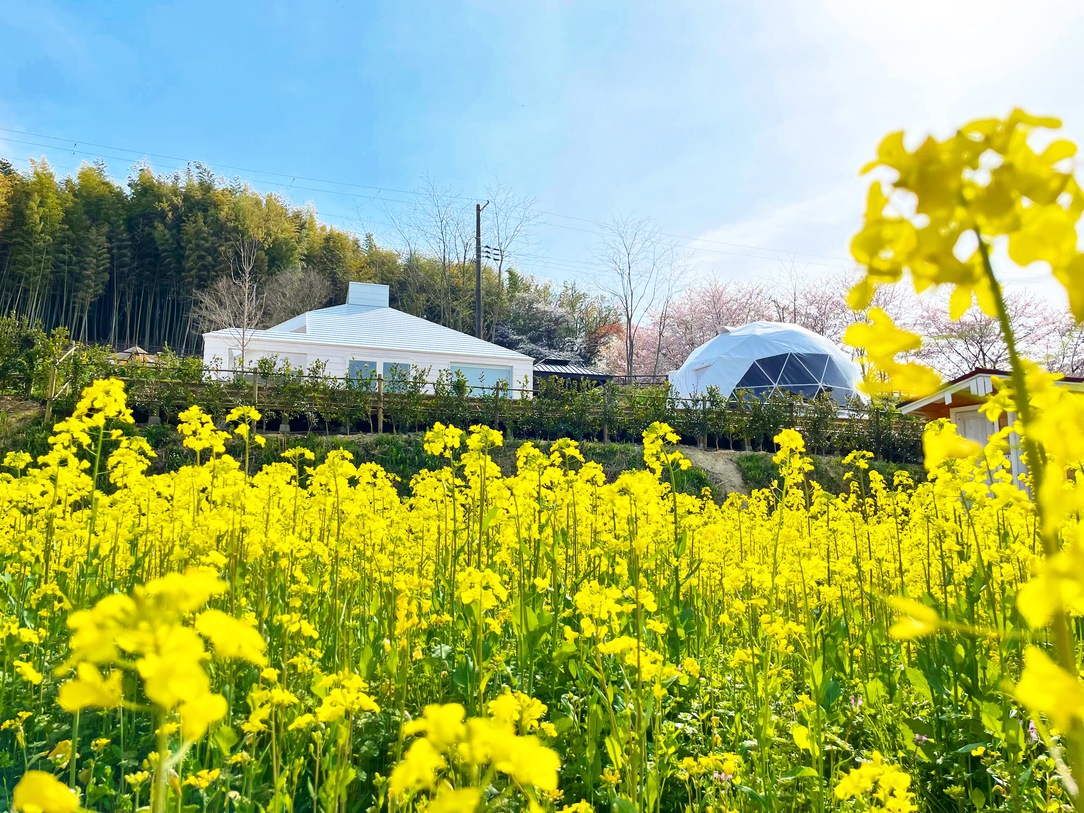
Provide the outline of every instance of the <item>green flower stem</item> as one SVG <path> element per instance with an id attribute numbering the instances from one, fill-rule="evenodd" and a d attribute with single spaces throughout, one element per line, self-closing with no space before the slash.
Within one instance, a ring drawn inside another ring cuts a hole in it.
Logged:
<path id="1" fill-rule="evenodd" d="M 1023 362 L 1016 345 L 1015 336 L 1002 290 L 994 272 L 989 253 L 989 247 L 977 227 L 975 231 L 985 274 L 996 304 L 997 316 L 1010 361 L 1010 378 L 1014 390 L 1016 407 L 1024 428 L 1022 441 L 1031 474 L 1034 493 L 1039 512 L 1040 536 L 1045 556 L 1050 560 L 1061 551 L 1057 537 L 1047 529 L 1042 521 L 1042 504 L 1039 498 L 1044 480 L 1046 459 L 1042 449 L 1028 433 L 1036 417 L 1030 401 Z M 1060 666 L 1078 681 L 1079 675 L 1073 635 L 1067 614 L 1059 608 L 1051 622 L 1056 657 Z M 1084 778 L 1084 737 L 1078 724 L 1075 730 L 1067 734 L 1069 767 L 1077 787 L 1074 791 L 1075 810 L 1084 813 L 1084 796 L 1079 789 L 1079 784 Z"/>

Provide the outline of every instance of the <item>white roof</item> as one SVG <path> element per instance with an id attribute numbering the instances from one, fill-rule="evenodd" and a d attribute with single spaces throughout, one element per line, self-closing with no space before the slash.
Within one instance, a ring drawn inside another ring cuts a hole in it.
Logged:
<path id="1" fill-rule="evenodd" d="M 811 395 L 822 387 L 843 398 L 856 396 L 861 374 L 856 365 L 833 343 L 824 337 L 797 325 L 772 322 L 754 322 L 717 336 L 695 349 L 678 370 L 669 374 L 670 382 L 680 395 L 687 397 L 706 393 L 709 387 L 715 387 L 726 398 L 740 385 L 757 393 L 777 388 Z M 762 360 L 771 361 L 751 371 L 752 366 Z M 794 353 L 796 361 L 783 358 Z M 752 376 L 742 383 L 747 372 Z"/>
<path id="2" fill-rule="evenodd" d="M 528 356 L 392 308 L 353 304 L 345 304 L 307 312 L 268 329 L 251 331 L 252 340 L 273 340 L 276 344 L 327 345 L 396 351 L 466 355 L 513 360 L 532 360 Z M 204 334 L 208 336 L 236 337 L 237 328 L 229 328 Z"/>
<path id="3" fill-rule="evenodd" d="M 927 396 L 901 402 L 898 407 L 900 412 L 907 414 L 917 412 L 930 405 L 941 403 L 947 406 L 952 405 L 954 395 L 958 394 L 978 398 L 985 398 L 996 391 L 995 378 L 1003 380 L 1008 379 L 1011 373 L 994 369 L 976 368 L 970 372 L 946 382 L 936 391 Z M 1064 377 L 1054 382 L 1075 392 L 1084 392 L 1084 380 L 1074 377 Z"/>

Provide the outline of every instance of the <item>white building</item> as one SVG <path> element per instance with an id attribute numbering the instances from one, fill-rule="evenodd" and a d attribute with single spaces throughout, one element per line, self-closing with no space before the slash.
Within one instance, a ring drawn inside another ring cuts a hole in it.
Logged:
<path id="1" fill-rule="evenodd" d="M 754 322 L 734 329 L 723 329 L 721 333 L 693 350 L 679 369 L 669 373 L 669 380 L 676 393 L 685 398 L 703 396 L 713 387 L 726 399 L 736 390 L 763 398 L 783 391 L 810 399 L 826 393 L 844 407 L 853 399 L 863 397 L 858 389 L 862 373 L 840 348 L 826 338 L 798 325 L 772 322 Z"/>
<path id="2" fill-rule="evenodd" d="M 275 357 L 303 370 L 316 360 L 324 361 L 329 376 L 366 378 L 377 374 L 386 378 L 422 370 L 427 381 L 435 381 L 442 370 L 462 373 L 470 386 L 493 387 L 497 381 L 507 382 L 516 398 L 520 387 L 529 390 L 533 387 L 533 358 L 389 307 L 389 286 L 351 281 L 346 304 L 306 312 L 270 328 L 243 332 L 238 328 L 227 328 L 204 334 L 204 363 L 221 377 L 229 377 L 241 367 L 241 349 L 243 340 L 245 365 L 249 367 L 261 358 Z"/>
<path id="3" fill-rule="evenodd" d="M 1010 373 L 993 369 L 977 368 L 970 372 L 944 383 L 940 389 L 928 396 L 903 402 L 899 406 L 900 412 L 917 415 L 928 421 L 945 418 L 955 424 L 959 435 L 985 446 L 991 436 L 1007 426 L 1016 419 L 1014 414 L 1002 414 L 998 423 L 989 421 L 980 408 L 998 389 L 998 381 L 1009 379 Z M 1013 477 L 1019 482 L 1019 477 L 1027 470 L 1021 458 L 1021 449 L 1018 436 L 1013 432 L 1009 437 L 1010 447 L 1009 455 Z M 1076 393 L 1084 393 L 1084 379 L 1064 376 L 1058 383 Z"/>

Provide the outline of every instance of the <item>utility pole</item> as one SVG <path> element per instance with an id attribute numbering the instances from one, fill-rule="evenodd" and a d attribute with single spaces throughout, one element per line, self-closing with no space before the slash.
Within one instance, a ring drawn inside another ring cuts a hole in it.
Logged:
<path id="1" fill-rule="evenodd" d="M 476 280 L 475 303 L 475 321 L 476 335 L 479 339 L 483 338 L 482 319 L 482 254 L 481 231 L 481 213 L 489 204 L 488 199 L 485 204 L 476 204 Z"/>

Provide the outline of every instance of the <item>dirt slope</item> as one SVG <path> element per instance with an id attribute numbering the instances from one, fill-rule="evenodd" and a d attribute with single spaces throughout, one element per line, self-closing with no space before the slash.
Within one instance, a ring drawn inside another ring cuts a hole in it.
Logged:
<path id="1" fill-rule="evenodd" d="M 737 492 L 745 494 L 749 493 L 734 459 L 737 453 L 730 451 L 711 451 L 689 448 L 681 448 L 683 452 L 695 466 L 707 472 L 714 482 L 726 493 Z"/>

